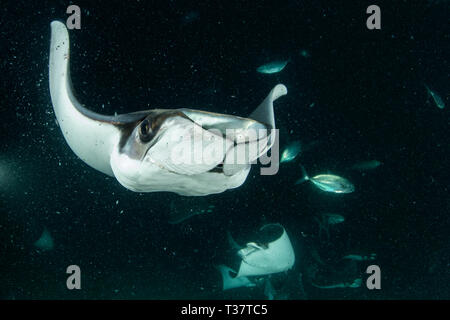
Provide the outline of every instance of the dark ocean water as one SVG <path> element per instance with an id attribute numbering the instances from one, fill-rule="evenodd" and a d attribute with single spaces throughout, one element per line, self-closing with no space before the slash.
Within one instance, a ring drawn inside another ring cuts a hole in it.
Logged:
<path id="1" fill-rule="evenodd" d="M 247 1 L 128 1 L 76 2 L 82 9 L 81 30 L 71 30 L 71 74 L 78 98 L 90 109 L 103 114 L 124 113 L 153 108 L 194 108 L 246 117 L 278 82 L 286 85 L 289 94 L 276 102 L 275 112 L 282 147 L 295 140 L 316 144 L 290 163 L 283 163 L 275 176 L 261 176 L 255 165 L 242 187 L 206 197 L 184 197 L 171 193 L 134 193 L 82 162 L 70 149 L 56 123 L 48 87 L 48 66 L 51 20 L 67 20 L 66 7 L 72 3 L 61 1 L 24 2 L 7 0 L 0 7 L 1 102 L 0 187 L 0 299 L 264 299 L 261 287 L 222 291 L 217 264 L 235 265 L 237 257 L 227 242 L 227 230 L 243 243 L 265 223 L 280 222 L 289 234 L 297 257 L 293 270 L 274 276 L 274 286 L 288 299 L 450 299 L 449 99 L 450 5 L 448 1 L 380 1 L 382 30 L 366 29 L 366 9 L 373 1 L 289 1 L 285 2 Z M 355 193 L 341 195 L 321 192 L 310 183 L 294 185 L 301 176 L 300 162 L 311 175 L 328 172 L 344 176 L 355 184 Z M 318 289 L 310 283 L 332 284 L 360 277 L 365 281 L 368 264 L 380 265 L 382 290 L 370 290 L 366 288 Z M 198 215 L 177 224 L 168 224 L 171 203 L 181 208 L 215 206 L 211 213 Z M 331 227 L 329 238 L 320 235 L 314 216 L 322 211 L 345 215 L 345 222 Z M 66 289 L 66 267 L 75 264 L 82 270 L 82 290 Z M 257 66 L 278 59 L 291 59 L 283 72 L 270 75 L 256 73 Z M 352 252 L 377 253 L 375 261 L 344 264 L 339 258 Z M 41 251 L 33 245 L 46 228 L 54 239 L 54 249 Z M 348 168 L 363 160 L 378 160 L 384 164 L 372 171 L 358 172 Z M 424 85 L 440 95 L 447 107 L 439 110 Z M 323 265 L 313 258 L 319 254 Z"/>

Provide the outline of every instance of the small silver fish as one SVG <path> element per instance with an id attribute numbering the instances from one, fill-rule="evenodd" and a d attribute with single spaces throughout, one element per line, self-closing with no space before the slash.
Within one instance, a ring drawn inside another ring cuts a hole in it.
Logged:
<path id="1" fill-rule="evenodd" d="M 345 220 L 344 216 L 338 214 L 332 213 L 323 213 L 319 214 L 320 218 L 315 216 L 314 218 L 319 225 L 319 237 L 322 237 L 322 232 L 323 230 L 326 234 L 328 239 L 330 239 L 330 226 L 344 222 Z"/>
<path id="2" fill-rule="evenodd" d="M 38 240 L 34 242 L 34 246 L 39 249 L 43 251 L 49 251 L 53 249 L 54 247 L 54 242 L 52 237 L 49 232 L 47 228 L 45 228 L 42 234 Z"/>
<path id="3" fill-rule="evenodd" d="M 357 163 L 350 167 L 352 168 L 350 169 L 362 171 L 371 170 L 378 168 L 383 163 L 377 160 L 368 160 L 370 161 L 365 161 Z"/>
<path id="4" fill-rule="evenodd" d="M 303 177 L 298 180 L 295 184 L 300 184 L 306 181 L 310 181 L 317 187 L 321 190 L 326 192 L 341 193 L 350 193 L 354 192 L 355 188 L 351 182 L 344 178 L 335 175 L 329 174 L 321 174 L 310 178 L 306 173 L 305 169 L 301 165 Z"/>
<path id="5" fill-rule="evenodd" d="M 435 103 L 438 108 L 443 109 L 445 108 L 445 104 L 441 97 L 435 92 L 431 90 L 430 89 L 427 85 L 425 85 L 426 89 L 433 99 Z"/>
<path id="6" fill-rule="evenodd" d="M 300 152 L 301 150 L 301 144 L 299 141 L 295 141 L 295 142 L 290 143 L 284 150 L 281 156 L 280 163 L 287 162 L 289 162 L 295 159 Z"/>
<path id="7" fill-rule="evenodd" d="M 317 285 L 313 283 L 310 283 L 314 286 L 318 288 L 325 289 L 344 288 L 358 288 L 360 287 L 362 283 L 362 279 L 360 278 L 356 278 L 358 279 L 353 280 L 353 282 L 347 282 L 339 283 L 331 285 L 327 285 L 323 286 L 321 285 Z"/>
<path id="8" fill-rule="evenodd" d="M 306 50 L 304 49 L 300 51 L 300 55 L 305 58 L 310 58 L 311 56 L 311 54 Z"/>
<path id="9" fill-rule="evenodd" d="M 371 253 L 373 254 L 365 255 L 352 254 L 344 256 L 342 259 L 346 259 L 356 261 L 363 261 L 374 260 L 376 259 L 376 255 L 375 253 Z"/>
<path id="10" fill-rule="evenodd" d="M 170 208 L 169 217 L 168 223 L 173 224 L 177 224 L 186 220 L 194 216 L 213 212 L 215 207 L 214 205 L 207 205 L 205 201 L 200 201 L 197 203 L 190 205 L 190 202 L 180 202 L 176 204 L 173 200 L 170 204 Z"/>
<path id="11" fill-rule="evenodd" d="M 344 222 L 345 220 L 344 216 L 340 215 L 341 214 L 327 213 L 322 213 L 321 215 L 327 224 L 338 224 Z"/>
<path id="12" fill-rule="evenodd" d="M 280 60 L 276 61 L 270 62 L 261 66 L 256 69 L 258 73 L 269 74 L 277 73 L 283 70 L 289 61 L 290 60 Z"/>

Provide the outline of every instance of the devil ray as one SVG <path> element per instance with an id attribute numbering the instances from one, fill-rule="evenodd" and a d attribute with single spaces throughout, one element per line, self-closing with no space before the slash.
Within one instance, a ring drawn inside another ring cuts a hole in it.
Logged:
<path id="1" fill-rule="evenodd" d="M 198 196 L 224 192 L 225 190 L 238 187 L 244 183 L 250 170 L 250 164 L 268 151 L 274 143 L 275 125 L 273 102 L 288 92 L 283 84 L 276 85 L 264 100 L 248 118 L 234 116 L 184 108 L 178 109 L 155 109 L 111 116 L 98 114 L 83 106 L 75 97 L 72 90 L 69 65 L 69 36 L 65 24 L 54 20 L 51 24 L 51 37 L 49 71 L 50 93 L 55 115 L 67 143 L 75 154 L 88 165 L 97 170 L 114 177 L 125 187 L 135 192 L 150 192 L 163 191 L 174 192 L 181 195 Z M 256 151 L 240 162 L 235 161 L 236 153 L 256 145 Z M 203 154 L 201 161 L 182 161 L 199 154 Z M 193 141 L 200 142 L 201 150 L 190 150 Z M 253 132 L 267 132 L 255 136 Z M 227 134 L 230 128 L 234 134 Z"/>

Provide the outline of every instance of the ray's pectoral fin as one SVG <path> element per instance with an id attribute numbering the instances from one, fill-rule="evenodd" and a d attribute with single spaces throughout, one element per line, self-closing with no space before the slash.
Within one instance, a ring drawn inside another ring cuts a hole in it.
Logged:
<path id="1" fill-rule="evenodd" d="M 114 176 L 110 165 L 110 156 L 114 146 L 117 144 L 120 137 L 120 127 L 129 123 L 143 118 L 146 114 L 138 113 L 115 116 L 107 116 L 98 114 L 87 109 L 81 105 L 74 95 L 72 88 L 69 63 L 70 57 L 70 49 L 69 34 L 65 24 L 59 21 L 53 21 L 51 24 L 51 39 L 49 61 L 49 77 L 50 91 L 53 107 L 58 123 L 66 141 L 75 154 L 92 167 L 106 174 Z"/>
<path id="2" fill-rule="evenodd" d="M 273 102 L 279 98 L 287 94 L 287 88 L 282 84 L 278 84 L 272 89 L 268 95 L 264 100 L 252 113 L 249 118 L 257 121 L 266 125 L 268 130 L 263 130 L 259 132 L 258 140 L 259 146 L 263 146 L 263 148 L 259 148 L 259 152 L 255 158 L 250 160 L 253 161 L 259 157 L 266 152 L 272 147 L 275 140 L 273 134 L 272 129 L 276 129 Z M 268 137 L 264 137 L 265 134 Z"/>
<path id="3" fill-rule="evenodd" d="M 277 84 L 270 92 L 261 104 L 253 111 L 249 117 L 253 122 L 241 132 L 237 132 L 235 139 L 236 145 L 228 151 L 223 166 L 223 170 L 226 175 L 232 175 L 247 167 L 271 148 L 275 140 L 274 134 L 276 134 L 274 130 L 276 127 L 274 113 L 273 102 L 282 96 L 287 94 L 287 88 L 281 84 Z"/>
<path id="4" fill-rule="evenodd" d="M 278 98 L 287 94 L 287 88 L 282 84 L 277 84 L 271 91 L 262 103 L 252 113 L 249 117 L 250 118 L 259 122 L 265 123 L 265 124 L 269 125 L 270 129 L 275 129 L 275 122 L 273 106 L 273 102 L 278 99 Z"/>

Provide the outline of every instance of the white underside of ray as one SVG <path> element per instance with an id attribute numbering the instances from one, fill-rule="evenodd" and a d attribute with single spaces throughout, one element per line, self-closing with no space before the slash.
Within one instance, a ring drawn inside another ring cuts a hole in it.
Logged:
<path id="1" fill-rule="evenodd" d="M 72 92 L 69 66 L 70 50 L 69 36 L 66 26 L 62 23 L 54 20 L 51 24 L 51 39 L 49 69 L 50 92 L 54 110 L 58 123 L 68 144 L 75 154 L 92 167 L 113 177 L 113 173 L 110 164 L 110 156 L 114 147 L 118 143 L 120 136 L 120 132 L 118 128 L 107 122 L 92 119 L 82 114 L 75 106 L 80 105 Z"/>
<path id="2" fill-rule="evenodd" d="M 131 159 L 125 154 L 119 152 L 118 148 L 115 148 L 111 157 L 111 165 L 114 171 L 116 179 L 124 186 L 132 191 L 141 192 L 164 192 L 162 191 L 174 192 L 180 195 L 189 196 L 200 196 L 221 193 L 229 189 L 237 188 L 244 183 L 250 170 L 250 165 L 232 176 L 227 176 L 217 173 L 205 172 L 192 175 L 187 175 L 176 173 L 162 169 L 148 157 L 143 162 Z"/>
<path id="3" fill-rule="evenodd" d="M 267 226 L 274 225 L 279 226 L 283 231 L 282 235 L 276 240 L 268 244 L 267 248 L 263 248 L 253 243 L 248 243 L 246 247 L 238 251 L 238 255 L 241 256 L 242 260 L 239 271 L 236 277 L 247 276 L 264 275 L 283 272 L 292 268 L 295 262 L 295 254 L 290 240 L 285 230 L 281 225 L 275 224 L 271 224 L 262 227 L 261 230 Z"/>
<path id="4" fill-rule="evenodd" d="M 222 273 L 223 286 L 223 290 L 246 286 L 252 286 L 256 285 L 247 277 L 262 276 L 286 271 L 292 268 L 295 262 L 295 254 L 292 245 L 284 227 L 279 224 L 275 223 L 265 225 L 259 229 L 261 231 L 268 227 L 275 228 L 282 232 L 278 238 L 264 246 L 259 245 L 254 242 L 249 242 L 246 247 L 239 249 L 238 254 L 242 259 L 240 267 L 237 273 L 229 267 L 221 265 L 216 268 Z M 230 234 L 228 234 L 229 239 L 234 247 L 239 247 L 232 238 Z"/>
<path id="5" fill-rule="evenodd" d="M 271 148 L 274 139 L 270 136 L 265 139 L 260 139 L 254 142 L 264 146 L 263 150 L 253 158 L 246 162 L 233 162 L 234 155 L 240 152 L 239 148 L 246 144 L 239 144 L 226 150 L 226 154 L 223 164 L 223 170 L 224 174 L 207 172 L 220 162 L 206 168 L 204 164 L 196 166 L 188 165 L 184 167 L 172 163 L 172 153 L 171 140 L 163 141 L 166 137 L 162 137 L 147 154 L 144 160 L 137 160 L 129 158 L 127 154 L 121 153 L 117 146 L 113 150 L 111 158 L 111 165 L 116 178 L 122 185 L 131 190 L 139 192 L 169 191 L 188 196 L 197 196 L 221 193 L 228 189 L 237 188 L 244 183 L 250 170 L 250 162 L 256 159 L 264 152 Z M 223 132 L 227 129 L 239 129 L 237 134 L 243 136 L 239 138 L 231 137 L 233 141 L 246 140 L 245 134 L 252 132 L 245 129 L 275 129 L 273 106 L 274 101 L 287 93 L 286 87 L 280 84 L 274 87 L 266 98 L 252 114 L 256 119 L 249 119 L 188 109 L 179 109 L 197 124 L 206 129 L 213 128 Z M 177 119 L 177 124 L 171 124 L 169 130 L 182 125 L 181 121 Z M 203 139 L 208 140 L 208 134 L 206 131 L 202 133 Z M 167 133 L 167 138 L 172 134 Z M 220 153 L 221 159 L 224 153 Z M 203 146 L 207 145 L 205 140 Z"/>

